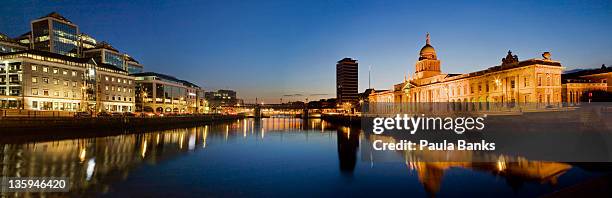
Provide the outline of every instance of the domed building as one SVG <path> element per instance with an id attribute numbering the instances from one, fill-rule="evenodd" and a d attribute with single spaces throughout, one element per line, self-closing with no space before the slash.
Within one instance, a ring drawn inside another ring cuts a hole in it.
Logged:
<path id="1" fill-rule="evenodd" d="M 429 32 L 426 37 L 426 45 L 422 47 L 419 54 L 420 56 L 415 66 L 416 71 L 415 74 L 417 78 L 425 78 L 435 76 L 440 74 L 440 62 L 437 57 L 435 50 L 430 43 L 430 37 Z"/>
<path id="2" fill-rule="evenodd" d="M 486 69 L 465 74 L 445 74 L 441 72 L 441 63 L 438 59 L 436 51 L 432 45 L 430 35 L 427 33 L 425 45 L 420 50 L 418 60 L 415 64 L 414 76 L 405 78 L 403 82 L 396 84 L 389 90 L 379 90 L 372 92 L 369 98 L 369 102 L 391 102 L 397 103 L 408 102 L 478 102 L 487 103 L 491 102 L 504 103 L 540 103 L 549 105 L 561 102 L 561 75 L 563 68 L 559 62 L 550 59 L 550 53 L 546 51 L 543 59 L 531 59 L 519 61 L 517 56 L 510 51 L 500 64 Z"/>

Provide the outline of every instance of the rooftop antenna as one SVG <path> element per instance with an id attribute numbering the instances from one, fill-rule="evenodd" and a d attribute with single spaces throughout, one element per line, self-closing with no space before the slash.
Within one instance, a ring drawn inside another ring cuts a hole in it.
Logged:
<path id="1" fill-rule="evenodd" d="M 368 75 L 368 89 L 371 89 L 371 66 L 369 66 Z"/>

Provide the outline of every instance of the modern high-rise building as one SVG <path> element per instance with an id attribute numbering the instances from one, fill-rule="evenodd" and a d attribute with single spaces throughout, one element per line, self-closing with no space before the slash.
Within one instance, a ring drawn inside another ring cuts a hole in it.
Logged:
<path id="1" fill-rule="evenodd" d="M 337 62 L 336 69 L 336 76 L 337 100 L 338 104 L 352 103 L 356 103 L 358 100 L 358 64 L 357 60 L 354 60 L 350 58 L 345 58 Z"/>
<path id="2" fill-rule="evenodd" d="M 81 51 L 89 49 L 91 49 L 97 46 L 97 42 L 94 38 L 87 34 L 82 33 L 78 35 L 78 45 L 81 49 Z"/>
<path id="3" fill-rule="evenodd" d="M 98 62 L 107 64 L 112 65 L 119 69 L 124 69 L 125 67 L 124 55 L 119 52 L 119 51 L 109 44 L 105 42 L 102 42 L 97 44 L 94 48 L 88 49 L 83 51 L 83 57 L 92 58 Z"/>
<path id="4" fill-rule="evenodd" d="M 124 54 L 125 63 L 126 65 L 124 69 L 125 70 L 129 72 L 127 73 L 134 74 L 139 73 L 143 73 L 144 71 L 144 66 L 132 57 L 127 54 Z"/>
<path id="5" fill-rule="evenodd" d="M 44 51 L 75 57 L 79 56 L 80 52 L 79 53 L 78 41 L 79 29 L 77 25 L 55 12 L 54 12 L 31 22 L 31 34 L 32 44 L 31 48 L 34 49 Z"/>

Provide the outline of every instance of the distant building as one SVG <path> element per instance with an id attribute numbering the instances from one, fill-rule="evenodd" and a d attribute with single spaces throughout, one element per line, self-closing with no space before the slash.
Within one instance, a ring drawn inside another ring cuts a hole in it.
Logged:
<path id="1" fill-rule="evenodd" d="M 172 76 L 151 72 L 132 74 L 135 78 L 137 87 L 136 88 L 136 111 L 141 112 L 161 113 L 168 114 L 199 113 L 207 113 L 208 109 L 207 101 L 203 98 L 204 90 L 199 87 L 199 86 L 187 81 L 178 79 Z"/>
<path id="2" fill-rule="evenodd" d="M 31 29 L 32 49 L 44 51 L 75 57 L 79 56 L 78 40 L 79 30 L 77 25 L 55 12 L 54 12 L 31 22 Z"/>
<path id="3" fill-rule="evenodd" d="M 7 35 L 0 33 L 0 53 L 6 53 L 19 51 L 28 49 L 27 48 L 27 47 L 12 39 L 7 36 Z"/>
<path id="4" fill-rule="evenodd" d="M 232 106 L 238 105 L 237 104 L 237 95 L 235 91 L 231 90 L 217 90 L 219 91 L 210 92 L 206 92 L 205 95 L 206 100 L 208 101 L 211 107 Z"/>
<path id="5" fill-rule="evenodd" d="M 572 103 L 579 103 L 584 94 L 591 93 L 595 91 L 599 91 L 612 92 L 612 68 L 602 65 L 602 67 L 598 69 L 581 70 L 576 72 L 567 73 L 562 75 L 562 86 L 563 102 Z"/>
<path id="6" fill-rule="evenodd" d="M 336 69 L 336 74 L 337 102 L 340 104 L 349 103 L 353 104 L 357 103 L 358 99 L 358 61 L 350 58 L 345 58 L 337 62 Z"/>

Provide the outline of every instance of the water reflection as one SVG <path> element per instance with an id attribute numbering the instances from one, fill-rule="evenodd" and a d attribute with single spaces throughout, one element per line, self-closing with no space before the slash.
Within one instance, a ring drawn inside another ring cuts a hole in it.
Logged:
<path id="1" fill-rule="evenodd" d="M 257 153 L 254 159 L 259 161 L 248 161 L 259 167 L 271 171 L 258 174 L 271 175 L 278 169 L 293 168 L 279 165 L 285 159 L 276 160 L 271 157 L 283 152 L 289 144 L 277 144 L 273 140 L 283 140 L 303 143 L 303 147 L 293 148 L 288 156 L 298 159 L 310 156 L 323 156 L 337 153 L 337 158 L 331 159 L 335 166 L 333 171 L 338 171 L 344 180 L 358 180 L 357 174 L 375 174 L 373 165 L 375 156 L 371 156 L 362 149 L 370 146 L 372 137 L 366 136 L 359 128 L 339 126 L 317 119 L 306 120 L 281 118 L 271 118 L 258 120 L 248 119 L 231 122 L 137 134 L 126 134 L 114 136 L 7 144 L 1 144 L 2 177 L 33 177 L 42 176 L 69 177 L 72 184 L 69 194 L 47 194 L 45 195 L 94 196 L 113 191 L 116 184 L 127 180 L 136 169 L 146 166 L 155 167 L 165 161 L 175 161 L 187 154 L 213 150 L 221 155 L 238 156 L 249 151 L 231 150 L 227 145 L 237 144 L 261 144 L 274 145 L 265 153 Z M 400 176 L 414 172 L 423 189 L 432 196 L 441 191 L 442 181 L 446 172 L 455 168 L 459 168 L 488 173 L 505 179 L 507 184 L 513 188 L 519 188 L 524 182 L 533 182 L 555 185 L 558 181 L 572 166 L 564 163 L 544 162 L 536 162 L 522 159 L 517 163 L 507 163 L 501 159 L 498 163 L 437 163 L 419 162 L 412 153 L 398 152 L 393 156 L 404 160 L 408 168 L 392 174 Z M 316 164 L 325 164 L 329 161 L 304 162 L 305 170 L 301 173 L 329 175 L 329 171 Z M 10 193 L 2 192 L 1 196 L 33 197 L 41 195 L 37 193 Z M 239 168 L 236 177 L 258 173 L 243 171 L 246 166 Z M 308 147 L 325 147 L 331 144 L 333 149 L 321 149 L 314 151 Z M 277 177 L 282 182 L 286 179 L 291 180 L 289 175 Z M 190 164 L 183 164 L 187 169 L 200 168 Z M 385 139 L 390 142 L 395 141 L 392 137 L 377 137 Z M 205 159 L 216 161 L 228 160 L 223 158 Z M 373 186 L 380 181 L 368 181 Z M 214 173 L 204 172 L 205 177 Z M 249 145 L 241 148 L 254 148 Z M 214 150 L 222 147 L 227 150 Z M 248 179 L 256 176 L 243 176 Z M 268 188 L 277 188 L 274 184 Z M 244 181 L 238 179 L 237 183 Z"/>
<path id="2" fill-rule="evenodd" d="M 502 155 L 490 153 L 485 154 L 484 158 L 497 159 L 497 162 L 492 163 L 478 162 L 464 162 L 465 160 L 457 162 L 431 162 L 431 159 L 445 159 L 440 161 L 449 161 L 449 159 L 468 159 L 476 153 L 469 151 L 396 151 L 404 158 L 409 171 L 417 173 L 419 181 L 430 196 L 435 196 L 441 189 L 442 180 L 446 171 L 452 168 L 460 168 L 489 173 L 493 175 L 503 177 L 512 189 L 517 190 L 526 182 L 536 182 L 540 184 L 549 184 L 555 186 L 558 182 L 558 178 L 572 168 L 571 164 L 555 162 L 531 161 L 522 157 L 516 157 L 511 162 L 507 162 L 510 157 Z M 398 141 L 391 136 L 371 135 L 368 139 L 372 142 L 375 140 L 381 140 L 387 143 L 394 143 Z M 421 161 L 422 158 L 428 158 L 428 162 Z"/>
<path id="3" fill-rule="evenodd" d="M 70 191 L 71 196 L 87 195 L 108 192 L 110 185 L 118 181 L 126 179 L 132 169 L 143 164 L 155 165 L 159 162 L 170 159 L 184 153 L 206 148 L 208 138 L 222 136 L 226 142 L 239 137 L 244 138 L 251 136 L 261 139 L 265 138 L 266 133 L 303 131 L 308 126 L 313 126 L 322 131 L 326 131 L 326 122 L 319 120 L 309 120 L 305 123 L 299 119 L 265 119 L 261 120 L 239 120 L 235 122 L 196 127 L 167 130 L 141 134 L 127 134 L 117 136 L 49 141 L 42 141 L 17 144 L 1 144 L 0 159 L 3 163 L 1 177 L 36 177 L 40 176 L 53 177 L 68 177 L 72 184 Z M 21 196 L 25 197 L 38 196 L 38 193 L 13 193 L 1 192 L 2 196 Z"/>
<path id="4" fill-rule="evenodd" d="M 342 126 L 337 128 L 337 143 L 339 163 L 340 170 L 343 175 L 352 176 L 357 162 L 357 154 L 359 146 L 359 138 L 361 133 L 359 129 L 351 129 L 350 127 Z"/>

